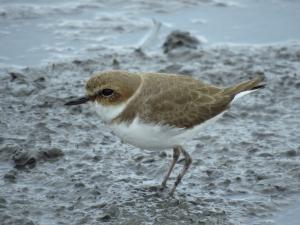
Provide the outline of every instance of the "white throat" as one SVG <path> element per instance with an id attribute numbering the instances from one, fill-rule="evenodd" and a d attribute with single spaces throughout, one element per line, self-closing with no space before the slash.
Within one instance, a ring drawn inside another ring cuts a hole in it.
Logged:
<path id="1" fill-rule="evenodd" d="M 98 115 L 100 116 L 101 120 L 105 122 L 109 122 L 116 117 L 125 109 L 126 105 L 126 103 L 124 103 L 116 105 L 107 106 L 96 103 L 93 103 L 95 109 Z"/>

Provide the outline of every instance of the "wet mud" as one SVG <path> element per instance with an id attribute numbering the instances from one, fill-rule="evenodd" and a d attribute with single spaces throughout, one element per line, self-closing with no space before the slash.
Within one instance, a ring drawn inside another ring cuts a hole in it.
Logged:
<path id="1" fill-rule="evenodd" d="M 1 70 L 1 145 L 0 149 L 1 171 L 1 220 L 8 224 L 23 224 L 27 221 L 37 224 L 97 224 L 104 221 L 114 224 L 202 224 L 245 224 L 251 221 L 267 218 L 282 207 L 294 200 L 299 193 L 300 171 L 299 161 L 300 151 L 299 122 L 300 98 L 299 87 L 300 45 L 289 46 L 262 46 L 253 48 L 248 46 L 204 47 L 200 49 L 187 51 L 170 56 L 159 54 L 154 57 L 148 55 L 141 57 L 131 50 L 126 51 L 122 54 L 113 54 L 119 62 L 120 69 L 135 71 L 159 71 L 183 73 L 219 85 L 229 85 L 262 72 L 266 78 L 266 88 L 250 95 L 234 105 L 222 118 L 185 146 L 193 157 L 194 162 L 189 172 L 179 187 L 175 198 L 171 198 L 152 187 L 159 184 L 171 158 L 171 151 L 151 152 L 141 150 L 120 142 L 117 137 L 113 136 L 89 107 L 81 106 L 69 108 L 63 105 L 69 98 L 84 93 L 83 84 L 93 72 L 111 69 L 113 58 L 110 52 L 93 59 L 77 62 L 72 61 L 35 68 L 27 68 L 17 71 L 7 68 Z M 176 174 L 181 165 L 177 164 Z M 173 177 L 169 183 L 175 182 Z"/>
<path id="2" fill-rule="evenodd" d="M 162 45 L 166 39 L 158 44 L 159 48 L 153 50 L 145 48 L 136 51 L 132 46 L 114 47 L 102 45 L 96 50 L 96 54 L 64 58 L 35 66 L 18 66 L 7 63 L 0 66 L 0 96 L 1 102 L 0 117 L 0 220 L 2 224 L 38 225 L 61 224 L 126 224 L 130 225 L 151 224 L 200 224 L 204 225 L 219 224 L 280 224 L 284 219 L 275 216 L 299 202 L 300 182 L 300 43 L 295 41 L 273 44 L 221 44 L 209 45 L 202 43 L 195 45 L 196 36 L 191 38 L 184 36 L 185 43 L 192 39 L 193 44 L 172 45 L 165 55 Z M 73 107 L 67 107 L 63 104 L 72 98 L 83 95 L 85 82 L 94 72 L 113 69 L 136 71 L 150 71 L 176 73 L 194 77 L 216 85 L 227 86 L 253 77 L 258 73 L 264 75 L 266 88 L 250 94 L 234 104 L 218 121 L 205 129 L 185 146 L 193 159 L 193 163 L 173 199 L 167 194 L 184 162 L 179 160 L 169 182 L 166 191 L 160 192 L 158 187 L 172 158 L 172 150 L 156 151 L 152 152 L 133 147 L 122 142 L 105 127 L 91 108 L 85 105 Z"/>

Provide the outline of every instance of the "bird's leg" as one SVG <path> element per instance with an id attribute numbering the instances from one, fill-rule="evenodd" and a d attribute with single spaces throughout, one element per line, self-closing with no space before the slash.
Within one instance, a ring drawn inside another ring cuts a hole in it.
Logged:
<path id="1" fill-rule="evenodd" d="M 181 146 L 177 146 L 173 148 L 173 159 L 171 164 L 167 172 L 161 185 L 161 188 L 159 189 L 163 190 L 166 186 L 167 181 L 175 165 L 179 158 L 181 152 L 180 147 Z"/>
<path id="2" fill-rule="evenodd" d="M 172 197 L 174 193 L 176 189 L 176 188 L 181 181 L 183 177 L 186 173 L 192 163 L 192 159 L 188 153 L 189 152 L 186 152 L 180 145 L 179 148 L 183 154 L 185 159 L 184 166 L 182 170 L 179 175 L 178 175 L 175 183 L 170 193 L 170 194 Z"/>

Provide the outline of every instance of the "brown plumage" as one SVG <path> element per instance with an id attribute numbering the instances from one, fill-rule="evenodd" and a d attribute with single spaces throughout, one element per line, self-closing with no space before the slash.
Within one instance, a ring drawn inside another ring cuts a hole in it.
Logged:
<path id="1" fill-rule="evenodd" d="M 179 75 L 174 75 L 155 73 L 144 73 L 146 74 L 132 75 L 133 76 L 141 76 L 141 82 L 139 92 L 131 100 L 123 112 L 112 121 L 116 123 L 125 122 L 130 123 L 137 115 L 142 120 L 146 122 L 164 124 L 181 128 L 191 128 L 213 117 L 227 109 L 235 95 L 241 92 L 253 89 L 258 86 L 261 81 L 261 78 L 257 78 L 228 88 L 220 88 L 210 85 L 204 83 L 187 76 Z"/>

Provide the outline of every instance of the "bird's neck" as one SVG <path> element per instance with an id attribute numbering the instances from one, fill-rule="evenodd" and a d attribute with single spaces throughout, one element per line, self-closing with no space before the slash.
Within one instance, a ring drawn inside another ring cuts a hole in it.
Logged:
<path id="1" fill-rule="evenodd" d="M 100 117 L 103 122 L 108 123 L 109 123 L 121 113 L 126 107 L 126 103 L 122 103 L 117 105 L 104 105 L 97 103 L 93 103 L 93 105 L 97 113 Z"/>

